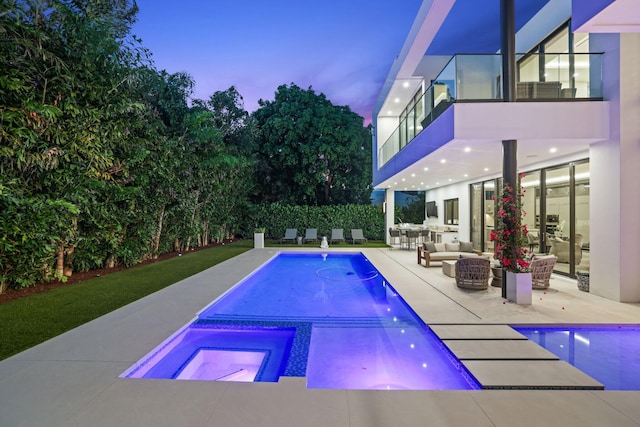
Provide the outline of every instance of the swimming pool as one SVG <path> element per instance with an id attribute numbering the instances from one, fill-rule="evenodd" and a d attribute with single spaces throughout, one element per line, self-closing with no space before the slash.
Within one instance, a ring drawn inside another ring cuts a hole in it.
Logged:
<path id="1" fill-rule="evenodd" d="M 637 324 L 632 326 L 616 325 L 599 325 L 597 326 L 525 327 L 517 326 L 513 328 L 525 336 L 590 376 L 605 385 L 605 390 L 640 390 L 640 328 Z"/>
<path id="2" fill-rule="evenodd" d="M 458 389 L 479 389 L 478 384 L 459 362 L 410 308 L 386 280 L 362 253 L 281 253 L 201 311 L 195 321 L 178 331 L 122 375 L 129 378 L 156 378 L 249 381 L 277 381 L 280 376 L 306 376 L 308 388 L 369 389 Z"/>

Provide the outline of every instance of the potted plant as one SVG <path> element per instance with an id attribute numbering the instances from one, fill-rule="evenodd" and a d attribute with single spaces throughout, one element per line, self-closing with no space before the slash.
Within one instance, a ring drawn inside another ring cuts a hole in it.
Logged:
<path id="1" fill-rule="evenodd" d="M 525 213 L 522 209 L 522 199 L 526 190 L 519 184 L 524 174 L 519 174 L 517 182 L 518 193 L 510 184 L 503 185 L 501 196 L 497 201 L 497 212 L 498 220 L 495 231 L 490 234 L 490 240 L 495 243 L 494 252 L 494 258 L 499 261 L 505 275 L 506 296 L 508 300 L 521 304 L 531 304 L 532 281 L 530 267 L 531 252 L 527 249 L 528 243 L 527 239 L 528 229 L 522 220 Z"/>
<path id="2" fill-rule="evenodd" d="M 258 227 L 254 229 L 254 248 L 258 248 L 260 249 L 264 248 L 264 235 L 265 231 L 266 231 L 264 227 Z"/>

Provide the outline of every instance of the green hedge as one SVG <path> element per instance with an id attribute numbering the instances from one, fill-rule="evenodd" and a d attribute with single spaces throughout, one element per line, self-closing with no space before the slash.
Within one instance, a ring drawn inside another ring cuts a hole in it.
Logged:
<path id="1" fill-rule="evenodd" d="M 241 228 L 242 235 L 246 238 L 251 238 L 256 227 L 266 227 L 265 238 L 270 239 L 278 239 L 284 236 L 285 228 L 297 228 L 299 235 L 303 235 L 306 228 L 318 228 L 318 236 L 330 236 L 332 228 L 343 228 L 346 238 L 350 237 L 352 228 L 362 228 L 364 235 L 367 239 L 384 240 L 384 218 L 381 206 L 365 205 L 310 206 L 295 206 L 276 204 L 254 206 L 245 218 Z"/>

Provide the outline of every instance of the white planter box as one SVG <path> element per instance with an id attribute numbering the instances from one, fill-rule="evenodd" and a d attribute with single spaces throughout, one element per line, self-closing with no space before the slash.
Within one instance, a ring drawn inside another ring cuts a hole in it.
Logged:
<path id="1" fill-rule="evenodd" d="M 506 290 L 508 300 L 517 304 L 526 305 L 530 305 L 532 302 L 532 277 L 531 273 L 515 273 L 507 271 L 506 274 Z"/>
<path id="2" fill-rule="evenodd" d="M 264 233 L 254 233 L 254 248 L 258 248 L 260 249 L 264 248 Z"/>

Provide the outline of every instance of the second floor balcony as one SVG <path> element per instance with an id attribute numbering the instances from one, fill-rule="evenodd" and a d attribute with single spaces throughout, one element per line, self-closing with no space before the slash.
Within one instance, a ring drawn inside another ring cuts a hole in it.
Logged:
<path id="1" fill-rule="evenodd" d="M 392 131 L 378 128 L 378 136 L 382 136 L 383 144 L 378 146 L 378 167 L 381 167 L 400 151 L 452 104 L 463 102 L 504 102 L 502 90 L 502 57 L 498 54 L 493 55 L 455 55 L 421 95 L 413 99 L 397 119 L 397 127 Z M 515 96 L 517 102 L 565 102 L 603 99 L 602 86 L 602 53 L 564 54 L 519 54 L 517 60 L 516 91 Z"/>

